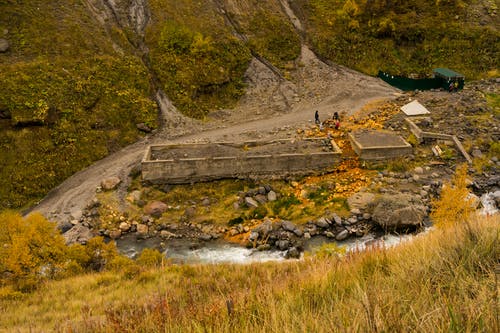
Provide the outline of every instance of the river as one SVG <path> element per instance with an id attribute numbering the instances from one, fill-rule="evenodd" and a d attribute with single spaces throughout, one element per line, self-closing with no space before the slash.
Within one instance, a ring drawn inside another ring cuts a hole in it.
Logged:
<path id="1" fill-rule="evenodd" d="M 269 251 L 259 251 L 247 248 L 237 244 L 232 244 L 222 240 L 205 242 L 197 242 L 181 239 L 170 240 L 163 242 L 160 238 L 138 239 L 133 235 L 126 235 L 117 241 L 117 245 L 120 252 L 132 258 L 136 257 L 144 248 L 153 248 L 160 249 L 170 261 L 176 264 L 207 264 L 230 263 L 243 264 L 273 261 L 277 262 L 286 260 L 284 251 L 273 250 Z M 304 244 L 306 252 L 314 254 L 323 244 L 335 242 L 337 246 L 345 248 L 346 252 L 355 251 L 362 251 L 368 247 L 375 245 L 385 247 L 391 247 L 411 240 L 430 231 L 433 227 L 429 224 L 421 233 L 403 234 L 389 234 L 371 233 L 359 238 L 352 238 L 339 242 L 320 236 L 313 237 Z M 498 213 L 493 193 L 486 193 L 480 198 L 482 206 L 479 212 L 482 215 L 493 215 Z"/>

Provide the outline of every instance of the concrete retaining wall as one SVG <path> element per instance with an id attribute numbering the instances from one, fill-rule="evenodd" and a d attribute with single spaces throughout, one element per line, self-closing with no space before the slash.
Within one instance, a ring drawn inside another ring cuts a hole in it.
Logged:
<path id="1" fill-rule="evenodd" d="M 178 184 L 226 178 L 247 178 L 259 176 L 277 176 L 281 177 L 293 174 L 305 174 L 315 171 L 325 171 L 334 168 L 340 159 L 341 151 L 332 140 L 329 152 L 320 151 L 321 144 L 318 139 L 318 152 L 277 154 L 269 154 L 253 155 L 243 154 L 236 156 L 209 156 L 197 158 L 179 158 L 164 160 L 151 160 L 156 151 L 172 149 L 197 149 L 196 156 L 205 149 L 212 148 L 222 143 L 149 146 L 142 161 L 142 179 L 152 183 L 167 183 Z M 247 143 L 231 144 L 243 148 Z M 250 145 L 259 145 L 258 141 L 251 141 Z M 261 144 L 269 144 L 270 141 L 262 141 Z"/>

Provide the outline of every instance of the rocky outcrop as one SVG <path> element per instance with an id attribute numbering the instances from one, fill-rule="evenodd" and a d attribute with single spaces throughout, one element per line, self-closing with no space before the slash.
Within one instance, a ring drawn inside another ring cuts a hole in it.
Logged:
<path id="1" fill-rule="evenodd" d="M 396 195 L 384 195 L 375 200 L 372 204 L 373 208 L 372 216 L 371 217 L 373 221 L 386 230 L 400 230 L 412 228 L 414 229 L 423 226 L 424 218 L 427 214 L 427 208 L 414 196 L 402 194 L 398 194 Z"/>

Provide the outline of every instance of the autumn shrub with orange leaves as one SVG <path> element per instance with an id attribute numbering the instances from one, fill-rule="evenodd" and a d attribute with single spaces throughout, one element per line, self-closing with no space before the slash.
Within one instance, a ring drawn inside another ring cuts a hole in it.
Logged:
<path id="1" fill-rule="evenodd" d="M 475 210 L 472 199 L 470 197 L 470 193 L 467 187 L 467 165 L 464 164 L 457 167 L 455 175 L 451 181 L 444 183 L 440 197 L 432 202 L 433 209 L 430 215 L 436 226 L 441 227 L 449 227 L 469 220 L 472 214 Z"/>

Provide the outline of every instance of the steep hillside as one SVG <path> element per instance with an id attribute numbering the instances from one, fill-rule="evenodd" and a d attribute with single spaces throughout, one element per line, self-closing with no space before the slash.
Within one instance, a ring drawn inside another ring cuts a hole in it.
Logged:
<path id="1" fill-rule="evenodd" d="M 106 30 L 92 15 L 88 7 L 80 1 L 67 1 L 62 4 L 57 1 L 1 1 L 0 6 L 0 36 L 6 39 L 10 45 L 8 51 L 0 54 L 1 77 L 0 83 L 0 175 L 2 182 L 0 189 L 0 208 L 19 207 L 45 195 L 47 191 L 75 172 L 121 147 L 136 140 L 141 136 L 135 124 L 142 123 L 155 128 L 157 115 L 156 106 L 150 97 L 152 91 L 148 71 L 140 59 L 134 56 L 131 47 L 121 30 L 113 29 Z"/>
<path id="2" fill-rule="evenodd" d="M 409 75 L 409 74 L 428 75 L 434 67 L 448 67 L 453 68 L 465 74 L 467 78 L 479 78 L 489 73 L 493 76 L 498 75 L 498 65 L 500 58 L 499 26 L 500 22 L 497 12 L 498 2 L 487 0 L 466 1 L 456 0 L 438 1 L 394 0 L 352 0 L 342 1 L 318 0 L 306 1 L 300 0 L 294 5 L 306 23 L 308 39 L 316 51 L 325 58 L 375 76 L 379 70 L 385 70 L 391 73 Z"/>
<path id="3" fill-rule="evenodd" d="M 498 19 L 494 1 L 484 0 L 467 3 L 460 1 L 325 1 L 321 0 L 289 2 L 282 0 L 261 1 L 251 0 L 170 1 L 148 0 L 22 1 L 0 0 L 0 70 L 0 179 L 0 208 L 27 206 L 39 199 L 68 176 L 97 160 L 138 139 L 146 132 L 159 126 L 156 97 L 165 96 L 159 105 L 173 104 L 172 112 L 203 120 L 214 111 L 232 109 L 245 93 L 247 84 L 245 73 L 255 59 L 281 80 L 295 82 L 303 64 L 298 60 L 304 42 L 324 60 L 341 64 L 371 74 L 383 69 L 395 73 L 427 74 L 434 66 L 448 66 L 475 78 L 497 74 L 499 48 Z"/>

